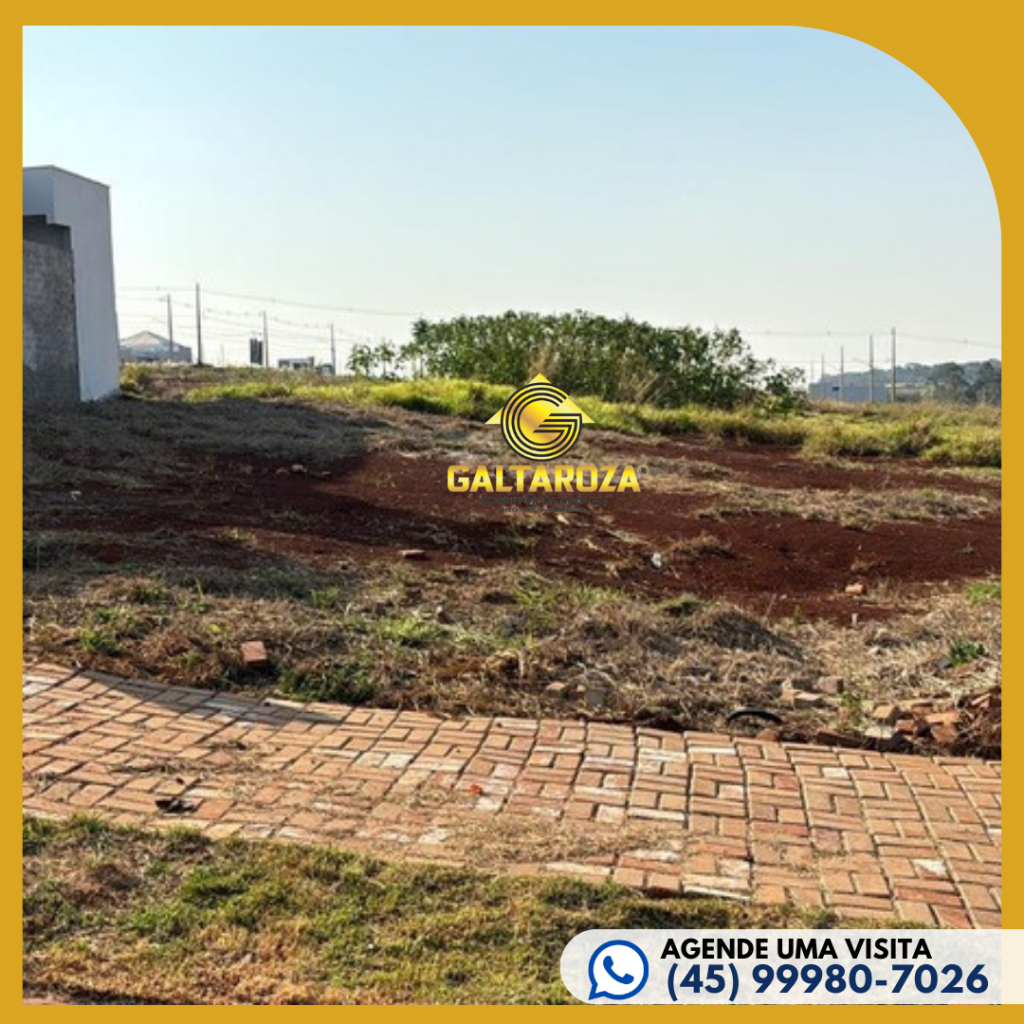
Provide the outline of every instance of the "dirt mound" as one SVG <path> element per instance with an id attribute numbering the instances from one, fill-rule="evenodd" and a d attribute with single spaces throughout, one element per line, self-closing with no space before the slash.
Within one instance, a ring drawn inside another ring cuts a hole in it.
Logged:
<path id="1" fill-rule="evenodd" d="M 781 637 L 754 619 L 735 610 L 728 609 L 706 613 L 695 625 L 695 632 L 699 637 L 720 647 L 750 651 L 768 651 L 796 659 L 800 657 L 799 649 L 791 642 Z"/>

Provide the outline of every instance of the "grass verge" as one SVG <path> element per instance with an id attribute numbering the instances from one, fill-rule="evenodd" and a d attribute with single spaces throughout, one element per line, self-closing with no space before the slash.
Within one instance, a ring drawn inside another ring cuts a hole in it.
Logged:
<path id="1" fill-rule="evenodd" d="M 573 396 L 602 429 L 635 435 L 668 435 L 701 434 L 759 444 L 799 447 L 815 457 L 859 456 L 919 457 L 948 466 L 1001 467 L 1001 413 L 998 408 L 924 403 L 862 406 L 818 403 L 801 412 L 777 414 L 756 407 L 725 411 L 693 406 L 667 410 L 647 405 L 610 403 L 591 396 Z M 131 368 L 125 379 L 126 390 L 139 394 L 176 392 L 192 403 L 224 399 L 283 399 L 367 406 L 393 406 L 417 412 L 443 414 L 485 422 L 504 403 L 515 388 L 461 379 L 420 379 L 379 381 L 362 378 L 330 379 L 306 374 L 244 369 L 162 370 Z"/>
<path id="2" fill-rule="evenodd" d="M 115 827 L 88 816 L 58 822 L 29 817 L 23 823 L 24 903 L 24 980 L 27 989 L 93 1002 L 310 1004 L 331 1003 L 573 1003 L 557 972 L 561 950 L 573 935 L 588 928 L 680 928 L 833 927 L 838 921 L 828 912 L 756 907 L 707 899 L 653 899 L 612 884 L 596 886 L 572 879 L 495 876 L 476 871 L 407 863 L 386 863 L 331 848 L 233 839 L 215 841 L 183 828 L 159 832 Z"/>

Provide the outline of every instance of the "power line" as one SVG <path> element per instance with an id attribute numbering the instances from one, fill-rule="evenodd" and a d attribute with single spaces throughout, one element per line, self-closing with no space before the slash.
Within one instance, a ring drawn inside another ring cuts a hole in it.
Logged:
<path id="1" fill-rule="evenodd" d="M 396 310 L 306 302 L 270 296 L 254 295 L 206 288 L 203 294 L 267 304 L 340 313 L 375 316 L 416 317 L 425 315 L 421 311 Z M 858 331 L 825 329 L 799 331 L 762 328 L 758 329 L 739 327 L 741 334 L 752 337 L 807 338 L 825 339 L 830 338 L 862 338 L 872 334 L 887 333 L 887 329 L 877 327 Z M 167 292 L 191 291 L 193 286 L 126 285 L 117 287 L 120 292 L 149 292 L 153 295 L 124 295 L 125 301 L 165 301 Z M 1001 350 L 1001 344 L 964 338 L 928 336 L 901 331 L 903 337 L 913 340 Z M 282 318 L 268 317 L 269 321 L 292 326 L 328 330 L 330 324 L 289 321 Z M 225 310 L 206 306 L 210 311 L 242 316 L 250 315 L 250 310 Z M 179 305 L 191 308 L 191 303 L 179 301 Z"/>
<path id="2" fill-rule="evenodd" d="M 1001 351 L 1002 346 L 1001 343 L 982 342 L 966 339 L 947 337 L 933 337 L 917 335 L 901 331 L 902 337 L 914 340 L 936 343 L 961 345 L 971 347 L 990 349 L 998 349 Z"/>
<path id="3" fill-rule="evenodd" d="M 298 308 L 314 309 L 331 312 L 373 316 L 409 318 L 423 316 L 422 311 L 394 310 L 343 305 L 316 303 L 281 298 L 273 296 L 247 294 L 204 288 L 204 294 L 227 298 L 232 298 L 264 304 L 290 306 Z M 162 286 L 126 286 L 119 286 L 121 291 L 159 292 L 189 291 L 191 286 L 172 287 Z"/>
<path id="4" fill-rule="evenodd" d="M 336 312 L 380 316 L 409 317 L 422 316 L 421 312 L 413 311 L 386 310 L 349 306 L 343 306 L 304 302 L 282 299 L 276 297 L 248 295 L 209 289 L 208 294 L 257 302 Z"/>
<path id="5" fill-rule="evenodd" d="M 876 329 L 855 332 L 826 330 L 812 331 L 783 331 L 767 329 L 751 330 L 753 329 L 737 328 L 742 335 L 750 337 L 776 337 L 780 338 L 799 337 L 822 339 L 837 338 L 866 337 L 872 334 L 887 333 L 889 329 L 883 330 Z M 962 338 L 925 336 L 901 331 L 901 336 L 908 339 L 929 342 L 954 344 L 980 348 L 1001 349 L 1001 343 L 986 342 Z"/>
<path id="6" fill-rule="evenodd" d="M 862 337 L 871 332 L 865 331 L 854 332 L 850 331 L 843 332 L 826 329 L 815 331 L 783 331 L 767 329 L 756 330 L 739 327 L 740 334 L 747 336 L 782 337 L 834 338 L 847 337 Z"/>

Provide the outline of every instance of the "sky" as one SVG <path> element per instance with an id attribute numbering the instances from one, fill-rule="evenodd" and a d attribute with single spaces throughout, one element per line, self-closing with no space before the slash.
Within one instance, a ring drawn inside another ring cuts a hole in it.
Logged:
<path id="1" fill-rule="evenodd" d="M 1000 356 L 1000 220 L 988 174 L 970 135 L 940 95 L 905 65 L 858 41 L 816 30 L 788 28 L 29 28 L 24 29 L 23 164 L 54 164 L 110 184 L 120 333 L 150 328 L 166 334 L 166 294 L 170 294 L 177 340 L 189 345 L 194 335 L 194 284 L 201 283 L 207 359 L 237 361 L 247 356 L 247 339 L 267 311 L 272 357 L 326 353 L 332 322 L 342 351 L 357 339 L 406 341 L 414 316 L 583 309 L 664 324 L 739 327 L 759 354 L 793 365 L 837 368 L 841 345 L 848 369 L 860 369 L 873 331 L 880 363 L 888 358 L 888 331 L 896 326 L 901 363 Z"/>

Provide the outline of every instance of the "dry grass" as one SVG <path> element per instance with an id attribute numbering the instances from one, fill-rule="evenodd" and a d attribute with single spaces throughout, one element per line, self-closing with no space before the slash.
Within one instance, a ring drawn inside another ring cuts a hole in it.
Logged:
<path id="1" fill-rule="evenodd" d="M 1001 466 L 1001 414 L 998 408 L 928 404 L 856 406 L 833 403 L 814 404 L 806 412 L 781 415 L 754 408 L 726 411 L 697 407 L 662 409 L 646 405 L 609 403 L 590 396 L 574 396 L 602 428 L 637 435 L 701 434 L 759 444 L 802 448 L 813 455 L 921 457 L 946 465 Z M 342 403 L 359 406 L 394 406 L 415 411 L 486 420 L 511 395 L 514 387 L 451 379 L 376 381 L 361 379 L 328 380 L 313 375 L 242 369 L 200 371 L 190 368 L 133 370 L 128 383 L 137 393 L 181 397 L 197 402 L 228 399 L 289 399 L 315 403 Z"/>
<path id="2" fill-rule="evenodd" d="M 712 498 L 711 505 L 697 513 L 703 518 L 714 519 L 761 513 L 792 516 L 807 520 L 835 522 L 845 527 L 866 529 L 883 522 L 922 522 L 946 519 L 966 519 L 996 514 L 1000 511 L 1000 499 L 990 495 L 960 493 L 941 489 L 912 487 L 898 489 L 872 490 L 777 489 L 753 486 L 731 481 L 727 483 L 706 482 L 685 488 L 691 493 L 704 493 Z"/>
<path id="3" fill-rule="evenodd" d="M 793 637 L 803 648 L 813 650 L 822 674 L 842 676 L 849 686 L 845 704 L 852 725 L 861 722 L 861 700 L 870 705 L 884 702 L 895 703 L 916 699 L 950 700 L 1000 684 L 1001 642 L 1001 612 L 997 596 L 998 583 L 982 581 L 964 588 L 944 588 L 912 603 L 907 614 L 876 624 L 865 624 L 858 629 L 836 630 L 819 623 L 806 623 L 797 628 Z M 959 665 L 950 653 L 964 642 L 985 651 Z"/>
<path id="4" fill-rule="evenodd" d="M 540 716 L 580 716 L 618 721 L 649 721 L 668 728 L 723 730 L 725 716 L 742 705 L 774 709 L 786 716 L 787 736 L 812 736 L 817 724 L 862 727 L 861 701 L 952 695 L 983 688 L 998 679 L 1001 610 L 990 584 L 948 587 L 914 598 L 888 587 L 872 593 L 872 602 L 904 610 L 883 624 L 865 622 L 840 629 L 827 622 L 765 621 L 725 605 L 684 598 L 655 607 L 641 597 L 546 579 L 525 568 L 441 570 L 413 575 L 398 565 L 321 578 L 314 570 L 295 567 L 291 576 L 250 578 L 214 568 L 203 579 L 122 572 L 83 576 L 71 587 L 66 566 L 59 567 L 59 584 L 46 573 L 27 573 L 27 648 L 47 658 L 182 684 L 440 712 Z M 824 713 L 792 711 L 781 702 L 784 686 L 838 674 L 847 681 L 847 697 Z M 273 662 L 264 671 L 245 670 L 238 647 L 253 636 L 266 640 Z M 730 557 L 727 548 L 709 532 L 682 546 L 672 557 Z M 957 641 L 982 645 L 987 653 L 952 672 L 941 664 Z M 548 694 L 553 682 L 569 683 L 568 699 Z"/>
<path id="5" fill-rule="evenodd" d="M 595 886 L 569 879 L 498 877 L 471 870 L 382 862 L 325 847 L 235 840 L 214 842 L 182 828 L 157 832 L 117 828 L 86 817 L 57 823 L 28 818 L 23 825 L 24 917 L 24 982 L 26 990 L 89 1003 L 257 1004 L 572 1003 L 557 974 L 560 952 L 571 937 L 588 928 L 738 928 L 833 927 L 840 923 L 829 913 L 701 899 L 651 899 L 610 884 Z"/>

